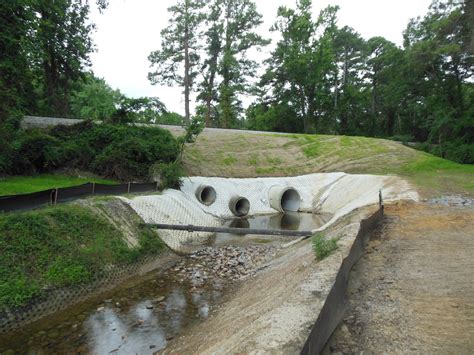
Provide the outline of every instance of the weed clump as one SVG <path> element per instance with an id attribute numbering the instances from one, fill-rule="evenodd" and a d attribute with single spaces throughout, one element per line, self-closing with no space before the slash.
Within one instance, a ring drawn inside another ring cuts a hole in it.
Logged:
<path id="1" fill-rule="evenodd" d="M 327 239 L 321 234 L 316 234 L 312 237 L 312 241 L 313 249 L 318 260 L 322 260 L 328 256 L 335 250 L 338 248 L 337 241 L 336 239 L 330 238 L 332 239 Z"/>

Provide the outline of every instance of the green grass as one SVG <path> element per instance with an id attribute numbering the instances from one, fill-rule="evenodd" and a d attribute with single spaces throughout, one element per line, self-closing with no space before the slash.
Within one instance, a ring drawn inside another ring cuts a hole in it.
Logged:
<path id="1" fill-rule="evenodd" d="M 68 187 L 83 184 L 89 182 L 93 182 L 107 184 L 112 184 L 117 183 L 116 181 L 98 178 L 82 177 L 74 177 L 62 175 L 44 174 L 31 176 L 13 176 L 2 179 L 0 179 L 0 195 L 9 195 L 29 193 L 55 188 Z"/>
<path id="2" fill-rule="evenodd" d="M 237 162 L 237 160 L 234 156 L 230 155 L 227 155 L 223 160 L 223 164 L 227 166 L 232 165 Z"/>
<path id="3" fill-rule="evenodd" d="M 397 168 L 387 167 L 387 172 L 396 174 L 410 178 L 415 184 L 426 189 L 428 188 L 452 192 L 474 192 L 474 165 L 470 164 L 461 164 L 437 157 L 425 152 L 420 152 L 418 156 L 414 161 L 406 163 Z"/>
<path id="4" fill-rule="evenodd" d="M 156 253 L 163 248 L 163 243 L 155 233 L 148 229 L 141 229 L 138 236 L 139 246 L 130 249 L 123 238 L 123 234 L 106 220 L 86 208 L 73 204 L 67 204 L 28 212 L 0 214 L 0 249 L 2 254 L 0 260 L 0 309 L 4 307 L 16 307 L 24 305 L 33 298 L 42 295 L 47 288 L 75 285 L 89 282 L 101 273 L 107 265 L 127 264 L 135 261 L 145 254 Z"/>
<path id="5" fill-rule="evenodd" d="M 325 239 L 325 237 L 321 234 L 316 234 L 312 237 L 312 241 L 313 249 L 318 260 L 322 260 L 328 256 L 335 250 L 338 248 L 337 241 L 337 240 L 332 238 L 330 239 Z"/>
<path id="6" fill-rule="evenodd" d="M 247 163 L 250 165 L 257 166 L 258 162 L 258 156 L 257 154 L 253 154 L 248 160 Z"/>
<path id="7" fill-rule="evenodd" d="M 238 134 L 247 140 L 248 144 L 242 146 L 242 138 L 236 139 L 236 135 L 215 133 L 207 144 L 198 141 L 193 147 L 203 153 L 197 165 L 195 161 L 185 167 L 190 175 L 201 175 L 235 177 L 278 176 L 289 176 L 322 172 L 343 172 L 354 174 L 398 175 L 410 182 L 416 190 L 420 192 L 422 197 L 437 196 L 441 194 L 461 194 L 469 197 L 474 195 L 474 165 L 463 165 L 411 148 L 390 140 L 358 136 L 317 135 L 305 134 Z M 238 157 L 236 162 L 232 157 Z M 250 151 L 247 146 L 253 147 Z"/>

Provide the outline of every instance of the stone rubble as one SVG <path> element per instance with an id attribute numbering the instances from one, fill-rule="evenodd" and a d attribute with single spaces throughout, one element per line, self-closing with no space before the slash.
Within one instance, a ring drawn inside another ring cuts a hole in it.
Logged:
<path id="1" fill-rule="evenodd" d="M 460 206 L 458 207 L 473 206 L 474 204 L 474 200 L 467 198 L 464 197 L 460 195 L 453 195 L 451 196 L 442 196 L 435 198 L 430 199 L 429 198 L 428 203 L 433 204 L 437 204 L 447 206 Z"/>
<path id="2" fill-rule="evenodd" d="M 258 266 L 275 254 L 276 248 L 272 246 L 256 246 L 252 245 L 243 247 L 234 246 L 214 247 L 206 247 L 195 252 L 189 255 L 188 259 L 178 262 L 171 271 L 177 277 L 180 282 L 184 282 L 184 278 L 189 278 L 194 287 L 201 287 L 209 279 L 214 278 L 218 278 L 225 281 L 236 281 L 243 280 L 254 275 Z"/>

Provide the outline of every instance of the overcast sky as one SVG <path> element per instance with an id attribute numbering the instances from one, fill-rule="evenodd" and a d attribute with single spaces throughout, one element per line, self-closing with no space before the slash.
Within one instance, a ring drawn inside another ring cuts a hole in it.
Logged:
<path id="1" fill-rule="evenodd" d="M 168 24 L 167 8 L 175 3 L 175 0 L 113 0 L 102 15 L 94 8 L 90 19 L 98 26 L 96 31 L 92 36 L 98 52 L 91 54 L 93 72 L 97 75 L 105 79 L 113 88 L 117 88 L 129 97 L 150 96 L 159 97 L 170 110 L 184 114 L 184 102 L 181 88 L 177 87 L 170 88 L 150 85 L 147 76 L 149 65 L 147 58 L 150 52 L 159 48 L 160 40 L 160 31 Z M 398 45 L 402 45 L 402 33 L 410 18 L 425 15 L 432 0 L 313 0 L 313 13 L 316 18 L 321 9 L 329 5 L 339 5 L 338 22 L 339 27 L 347 25 L 353 28 L 366 39 L 376 36 L 382 36 Z M 272 38 L 269 29 L 276 19 L 277 8 L 282 5 L 295 8 L 296 0 L 256 0 L 258 10 L 263 16 L 264 24 L 257 30 L 268 38 Z M 260 61 L 267 57 L 274 43 L 271 44 L 256 60 Z"/>

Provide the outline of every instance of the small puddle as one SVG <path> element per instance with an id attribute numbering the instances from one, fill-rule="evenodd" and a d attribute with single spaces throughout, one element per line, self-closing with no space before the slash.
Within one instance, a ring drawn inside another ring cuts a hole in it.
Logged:
<path id="1" fill-rule="evenodd" d="M 87 354 L 151 354 L 166 347 L 168 342 L 181 334 L 184 328 L 207 318 L 209 313 L 222 299 L 224 292 L 228 292 L 233 286 L 232 281 L 244 279 L 251 276 L 252 262 L 271 257 L 276 245 L 288 241 L 290 237 L 284 237 L 253 235 L 237 235 L 218 233 L 210 238 L 205 248 L 180 261 L 176 266 L 165 271 L 157 270 L 123 285 L 94 299 L 42 320 L 13 333 L 0 336 L 0 354 L 11 350 L 15 353 L 32 354 L 66 353 Z M 225 221 L 225 226 L 244 228 L 303 230 L 317 228 L 330 219 L 330 215 L 323 216 L 306 213 L 267 215 Z"/>

